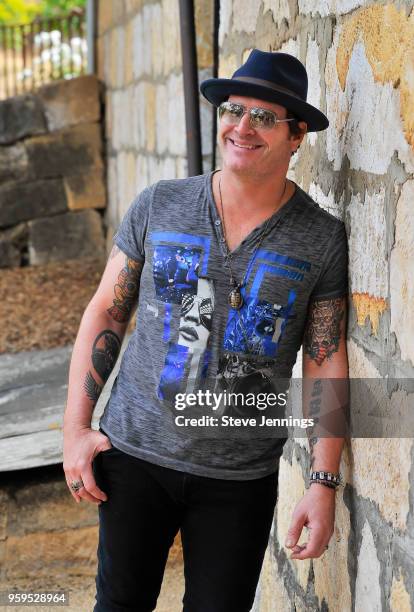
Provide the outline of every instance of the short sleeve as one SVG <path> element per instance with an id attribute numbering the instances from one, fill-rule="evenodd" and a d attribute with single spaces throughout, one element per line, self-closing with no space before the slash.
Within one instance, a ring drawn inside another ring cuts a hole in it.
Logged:
<path id="1" fill-rule="evenodd" d="M 338 224 L 329 241 L 322 269 L 320 275 L 311 295 L 310 300 L 328 299 L 339 297 L 346 295 L 348 291 L 348 246 L 346 233 L 344 223 Z"/>
<path id="2" fill-rule="evenodd" d="M 152 187 L 146 188 L 134 198 L 122 220 L 112 240 L 127 256 L 136 261 L 143 262 L 145 259 L 145 252 L 144 245 L 148 222 L 151 201 Z"/>

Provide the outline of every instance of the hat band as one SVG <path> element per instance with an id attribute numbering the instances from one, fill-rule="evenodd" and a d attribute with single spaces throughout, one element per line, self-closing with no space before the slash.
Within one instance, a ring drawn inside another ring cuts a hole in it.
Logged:
<path id="1" fill-rule="evenodd" d="M 241 81 L 258 85 L 264 86 L 273 90 L 280 93 L 285 93 L 291 96 L 303 101 L 304 100 L 293 91 L 268 81 L 252 77 L 248 77 L 238 76 L 233 80 Z"/>

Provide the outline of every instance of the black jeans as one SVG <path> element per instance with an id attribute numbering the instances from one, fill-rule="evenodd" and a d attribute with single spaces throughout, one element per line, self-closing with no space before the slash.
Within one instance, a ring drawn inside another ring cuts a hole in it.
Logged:
<path id="1" fill-rule="evenodd" d="M 93 463 L 93 470 L 97 483 L 109 498 L 99 506 L 99 537 L 96 605 L 93 612 L 148 612 L 155 609 L 169 549 L 177 532 L 181 529 L 184 563 L 185 589 L 183 604 L 183 612 L 249 612 L 252 605 L 272 522 L 277 495 L 277 472 L 263 478 L 246 481 L 216 479 L 197 476 L 152 464 L 113 448 L 97 455 Z"/>

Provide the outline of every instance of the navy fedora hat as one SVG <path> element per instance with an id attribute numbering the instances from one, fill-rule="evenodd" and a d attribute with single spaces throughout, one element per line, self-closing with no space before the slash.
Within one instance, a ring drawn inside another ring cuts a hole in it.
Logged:
<path id="1" fill-rule="evenodd" d="M 278 104 L 285 107 L 296 115 L 298 119 L 307 122 L 308 132 L 325 130 L 329 124 L 327 117 L 318 109 L 306 102 L 308 87 L 308 79 L 305 66 L 296 58 L 292 55 L 280 52 L 265 52 L 254 48 L 245 63 L 234 72 L 231 79 L 219 78 L 211 78 L 203 81 L 200 86 L 200 90 L 206 99 L 217 107 L 232 94 L 257 98 Z"/>

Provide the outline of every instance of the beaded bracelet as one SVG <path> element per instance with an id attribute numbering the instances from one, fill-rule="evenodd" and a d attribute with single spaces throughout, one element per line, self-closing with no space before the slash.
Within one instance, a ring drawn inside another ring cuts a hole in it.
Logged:
<path id="1" fill-rule="evenodd" d="M 342 479 L 340 473 L 336 474 L 330 472 L 320 471 L 313 471 L 310 476 L 310 485 L 314 482 L 319 482 L 317 483 L 323 484 L 331 488 L 336 488 L 342 484 Z"/>
<path id="2" fill-rule="evenodd" d="M 326 480 L 319 479 L 315 479 L 310 481 L 310 485 L 316 483 L 318 483 L 324 485 L 330 488 L 335 489 L 337 488 L 337 485 L 335 485 L 331 482 L 326 481 Z"/>

